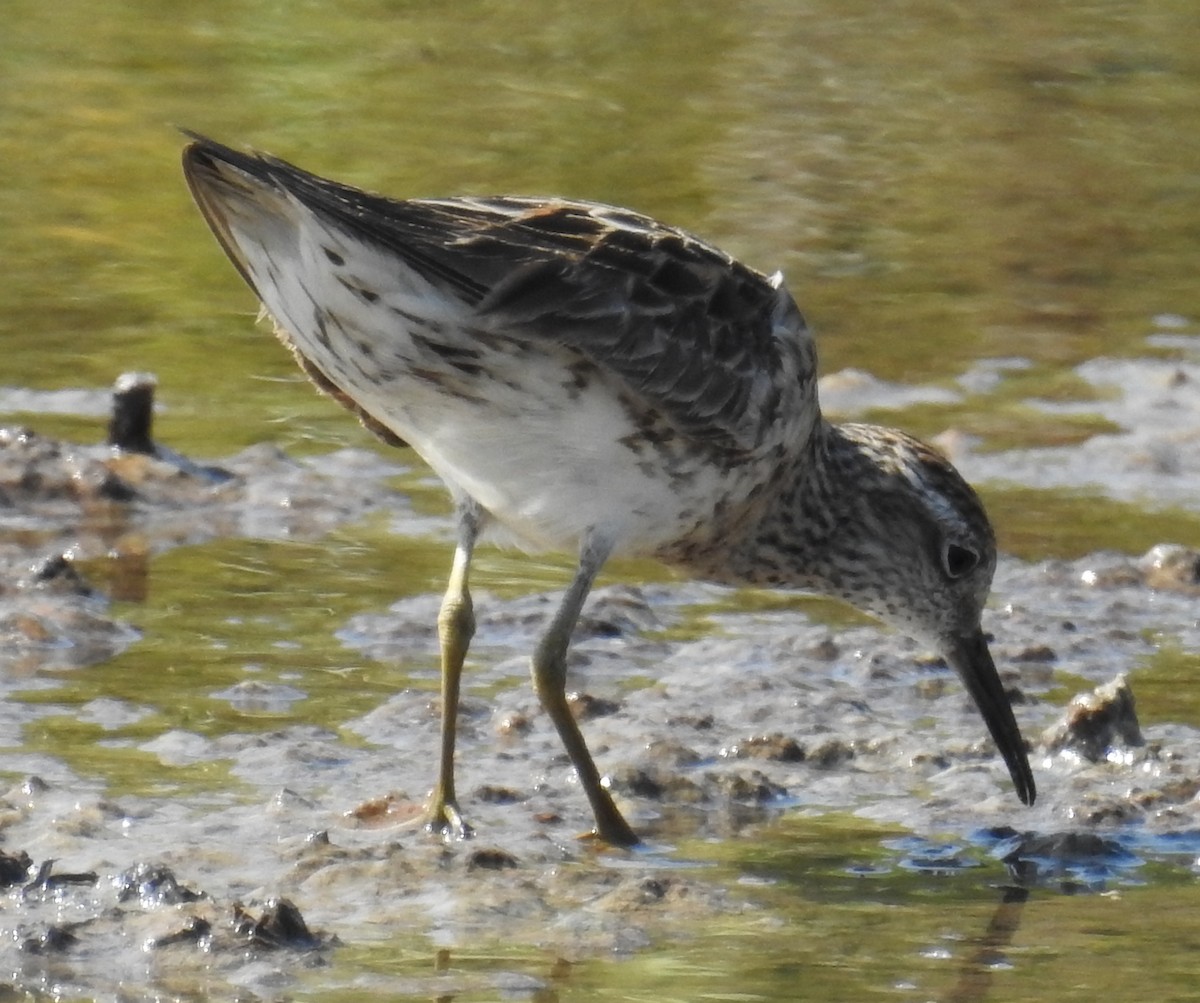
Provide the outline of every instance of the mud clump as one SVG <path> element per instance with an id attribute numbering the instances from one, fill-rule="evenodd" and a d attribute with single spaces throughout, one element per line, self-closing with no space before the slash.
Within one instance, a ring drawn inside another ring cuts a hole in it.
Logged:
<path id="1" fill-rule="evenodd" d="M 1175 544 L 1158 544 L 1149 550 L 1137 563 L 1147 585 L 1155 589 L 1169 589 L 1200 596 L 1200 550 Z"/>
<path id="2" fill-rule="evenodd" d="M 1117 751 L 1143 746 L 1145 742 L 1137 717 L 1134 696 L 1126 677 L 1122 675 L 1088 693 L 1076 695 L 1067 707 L 1064 717 L 1043 733 L 1042 744 L 1051 752 L 1072 751 L 1092 762 L 1102 761 Z"/>

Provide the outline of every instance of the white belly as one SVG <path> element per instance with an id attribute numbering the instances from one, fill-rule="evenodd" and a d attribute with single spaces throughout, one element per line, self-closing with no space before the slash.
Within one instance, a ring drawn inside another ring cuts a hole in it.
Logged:
<path id="1" fill-rule="evenodd" d="M 587 530 L 602 529 L 615 543 L 614 552 L 647 553 L 703 525 L 732 472 L 692 465 L 683 441 L 657 446 L 641 441 L 630 406 L 615 380 L 587 366 L 580 356 L 546 342 L 472 327 L 477 321 L 467 306 L 440 294 L 396 261 L 321 227 L 310 218 L 300 221 L 298 240 L 273 240 L 269 255 L 252 232 L 238 239 L 265 304 L 294 348 L 367 411 L 414 447 L 452 489 L 473 498 L 525 547 L 572 550 Z M 332 249 L 353 263 L 353 270 L 330 271 L 328 254 Z M 281 247 L 299 256 L 281 261 Z"/>
<path id="2" fill-rule="evenodd" d="M 408 441 L 450 487 L 474 499 L 524 545 L 541 549 L 571 549 L 589 529 L 602 529 L 622 553 L 648 553 L 679 536 L 702 518 L 695 501 L 722 492 L 717 475 L 690 477 L 684 495 L 657 453 L 623 444 L 638 431 L 618 398 L 601 382 L 571 398 L 561 389 L 564 370 L 552 356 L 521 368 L 519 391 L 495 380 L 479 388 L 491 394 L 487 405 L 449 398 L 403 380 L 376 392 L 364 387 L 360 400 Z"/>

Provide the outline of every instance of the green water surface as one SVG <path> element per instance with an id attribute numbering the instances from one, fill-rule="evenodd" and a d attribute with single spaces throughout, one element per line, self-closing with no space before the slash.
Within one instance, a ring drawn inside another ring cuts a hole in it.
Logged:
<path id="1" fill-rule="evenodd" d="M 696 231 L 767 271 L 780 267 L 818 333 L 825 372 L 852 365 L 889 379 L 947 384 L 978 358 L 1024 356 L 1026 395 L 1087 399 L 1070 367 L 1099 355 L 1143 355 L 1157 316 L 1200 317 L 1200 21 L 1191 0 L 1022 4 L 766 0 L 641 3 L 214 0 L 185 5 L 133 0 L 5 0 L 0 44 L 0 386 L 105 387 L 124 369 L 151 369 L 160 379 L 159 437 L 189 455 L 215 458 L 264 440 L 301 454 L 372 443 L 350 418 L 313 393 L 254 315 L 257 307 L 194 211 L 179 173 L 180 125 L 277 153 L 327 175 L 394 194 L 558 193 L 625 204 Z M 709 850 L 714 880 L 752 881 L 758 908 L 671 932 L 637 955 L 559 968 L 534 945 L 481 945 L 453 963 L 485 972 L 544 962 L 550 1000 L 1166 1000 L 1195 998 L 1199 891 L 1187 866 L 1154 865 L 1110 896 L 1034 893 L 1003 952 L 987 954 L 1004 871 L 994 859 L 952 876 L 908 872 L 861 821 L 793 819 Z M 279 724 L 249 719 L 209 696 L 254 664 L 265 679 L 300 678 L 309 697 L 280 718 L 337 726 L 386 699 L 399 670 L 354 656 L 332 636 L 347 616 L 438 587 L 449 556 L 444 542 L 397 539 L 380 516 L 313 542 L 222 541 L 155 559 L 146 600 L 117 607 L 144 635 L 125 655 L 27 695 L 54 710 L 18 740 L 120 790 L 179 797 L 236 783 L 215 767 L 168 770 L 131 748 L 96 749 L 96 733 L 72 712 L 95 697 L 130 698 L 157 709 L 121 734 L 135 739 L 178 727 L 207 734 Z M 1154 511 L 1072 495 L 999 488 L 986 493 L 1006 551 L 1033 559 L 1198 539 L 1197 512 Z M 995 448 L 1080 441 L 1097 426 L 1032 418 L 1004 394 L 911 413 L 914 430 L 932 435 L 953 422 Z M 342 989 L 354 973 L 425 974 L 434 952 L 421 936 L 398 930 L 334 954 L 333 971 L 304 974 L 296 999 L 388 999 Z M 484 553 L 480 578 L 493 591 L 552 587 L 566 576 L 569 563 Z M 1197 670 L 1194 653 L 1165 651 L 1151 699 L 1156 720 L 1192 719 L 1195 707 L 1171 702 Z M 46 432 L 95 441 L 93 419 L 16 415 Z M 431 663 L 403 670 L 433 687 Z"/>

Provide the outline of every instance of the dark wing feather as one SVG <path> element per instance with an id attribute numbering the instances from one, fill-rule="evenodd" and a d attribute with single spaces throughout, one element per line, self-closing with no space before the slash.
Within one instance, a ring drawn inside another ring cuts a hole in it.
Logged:
<path id="1" fill-rule="evenodd" d="M 786 439 L 804 439 L 816 418 L 815 351 L 801 315 L 781 283 L 752 270 L 695 237 L 630 211 L 596 203 L 511 197 L 397 201 L 324 179 L 277 159 L 241 153 L 199 137 L 184 157 L 212 157 L 286 192 L 338 229 L 389 250 L 422 276 L 474 308 L 483 327 L 569 346 L 620 378 L 632 392 L 661 411 L 686 433 L 725 453 L 760 453 Z"/>

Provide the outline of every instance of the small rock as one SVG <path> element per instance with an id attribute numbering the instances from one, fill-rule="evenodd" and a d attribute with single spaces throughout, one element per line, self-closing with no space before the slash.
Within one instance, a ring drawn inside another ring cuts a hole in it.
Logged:
<path id="1" fill-rule="evenodd" d="M 1043 733 L 1041 742 L 1049 751 L 1072 750 L 1092 762 L 1104 760 L 1112 749 L 1135 747 L 1144 744 L 1136 714 L 1134 697 L 1125 676 L 1121 675 L 1091 692 L 1077 695 L 1071 700 L 1062 719 Z"/>
<path id="2" fill-rule="evenodd" d="M 505 805 L 519 803 L 525 800 L 524 794 L 512 788 L 493 785 L 482 785 L 474 790 L 474 798 L 479 801 L 488 803 Z"/>
<path id="3" fill-rule="evenodd" d="M 724 758 L 750 758 L 781 762 L 803 762 L 806 757 L 805 749 L 794 739 L 779 732 L 768 735 L 750 737 L 721 750 L 720 755 Z"/>
<path id="4" fill-rule="evenodd" d="M 808 750 L 807 761 L 811 764 L 824 769 L 834 768 L 856 756 L 853 746 L 842 740 L 834 738 L 827 740 Z"/>
<path id="5" fill-rule="evenodd" d="M 1157 544 L 1138 560 L 1137 565 L 1144 577 L 1146 585 L 1152 588 L 1193 593 L 1200 593 L 1200 551 L 1177 544 Z"/>
<path id="6" fill-rule="evenodd" d="M 23 951 L 30 954 L 40 955 L 64 953 L 78 942 L 78 937 L 71 931 L 75 925 L 50 925 L 38 935 L 26 938 L 21 945 Z"/>
<path id="7" fill-rule="evenodd" d="M 666 792 L 666 788 L 656 771 L 652 772 L 644 769 L 631 769 L 610 777 L 610 782 L 619 789 L 626 791 L 631 795 L 652 800 L 662 800 Z"/>
<path id="8" fill-rule="evenodd" d="M 703 790 L 693 781 L 670 768 L 652 764 L 645 766 L 631 766 L 612 772 L 609 777 L 613 789 L 629 795 L 655 801 L 665 801 L 674 804 L 693 804 L 704 800 Z"/>
<path id="9" fill-rule="evenodd" d="M 240 905 L 234 905 L 233 925 L 235 933 L 255 946 L 272 949 L 285 948 L 307 950 L 322 946 L 322 938 L 310 931 L 298 908 L 287 898 L 274 898 L 268 900 L 262 913 L 256 920 Z"/>
<path id="10" fill-rule="evenodd" d="M 154 398 L 157 382 L 153 374 L 129 372 L 118 377 L 112 390 L 112 407 L 108 431 L 108 445 L 114 449 L 153 456 L 158 453 L 151 436 L 154 406 Z"/>
<path id="11" fill-rule="evenodd" d="M 610 892 L 599 899 L 595 905 L 597 909 L 616 914 L 637 912 L 647 907 L 668 903 L 678 904 L 689 897 L 689 885 L 672 877 L 645 876 L 624 880 Z"/>
<path id="12" fill-rule="evenodd" d="M 1143 811 L 1135 802 L 1119 796 L 1096 795 L 1087 797 L 1073 808 L 1072 813 L 1075 818 L 1084 823 L 1097 826 L 1127 824 L 1143 817 Z"/>
<path id="13" fill-rule="evenodd" d="M 701 756 L 690 745 L 668 738 L 659 738 L 648 743 L 640 759 L 643 764 L 669 769 L 679 769 L 696 765 L 701 762 Z"/>
<path id="14" fill-rule="evenodd" d="M 1049 663 L 1056 661 L 1058 656 L 1052 648 L 1044 644 L 1037 644 L 1025 648 L 1014 654 L 1013 660 L 1023 662 Z"/>
<path id="15" fill-rule="evenodd" d="M 192 916 L 187 919 L 183 926 L 176 930 L 158 937 L 151 938 L 146 946 L 151 949 L 161 949 L 178 943 L 202 944 L 209 940 L 212 934 L 212 925 L 208 920 L 201 917 Z"/>
<path id="16" fill-rule="evenodd" d="M 29 871 L 32 866 L 32 860 L 27 852 L 22 851 L 12 854 L 0 851 L 0 888 L 23 883 L 28 879 Z"/>
<path id="17" fill-rule="evenodd" d="M 758 771 L 753 771 L 748 774 L 726 774 L 716 777 L 716 788 L 727 798 L 737 802 L 762 805 L 787 796 L 787 788 L 774 782 Z"/>
<path id="18" fill-rule="evenodd" d="M 118 901 L 123 902 L 136 898 L 147 908 L 163 905 L 172 905 L 194 902 L 202 898 L 203 894 L 179 883 L 171 869 L 163 865 L 140 863 L 116 875 L 113 881 L 117 894 Z"/>
<path id="19" fill-rule="evenodd" d="M 95 871 L 81 872 L 65 872 L 53 873 L 53 867 L 57 860 L 50 858 L 41 863 L 34 879 L 23 887 L 22 894 L 27 896 L 36 893 L 51 893 L 63 887 L 77 885 L 92 886 L 97 885 L 99 878 Z"/>
<path id="20" fill-rule="evenodd" d="M 608 716 L 618 711 L 621 706 L 619 702 L 585 693 L 574 692 L 567 695 L 567 701 L 577 721 L 584 721 L 600 717 Z"/>
<path id="21" fill-rule="evenodd" d="M 28 575 L 23 584 L 44 590 L 51 589 L 64 593 L 85 596 L 93 594 L 92 590 L 75 567 L 70 553 L 60 553 L 36 562 L 30 567 Z"/>
<path id="22" fill-rule="evenodd" d="M 1131 800 L 1141 808 L 1158 808 L 1164 805 L 1184 804 L 1196 799 L 1200 792 L 1200 778 L 1185 777 L 1166 782 L 1156 789 L 1147 790 L 1135 789 L 1130 795 Z"/>
<path id="23" fill-rule="evenodd" d="M 810 647 L 806 652 L 807 656 L 820 661 L 831 662 L 838 658 L 841 653 L 839 645 L 830 637 L 826 637 Z"/>
<path id="24" fill-rule="evenodd" d="M 597 593 L 593 601 L 580 617 L 575 630 L 575 637 L 621 637 L 659 629 L 661 625 L 648 604 L 641 590 L 631 586 L 610 588 Z"/>
<path id="25" fill-rule="evenodd" d="M 397 794 L 390 793 L 380 797 L 372 798 L 345 812 L 342 817 L 351 827 L 370 828 L 378 828 L 387 827 L 408 822 L 421 816 L 424 809 L 422 804 Z"/>
<path id="26" fill-rule="evenodd" d="M 502 715 L 496 726 L 497 733 L 503 736 L 514 736 L 527 734 L 531 727 L 531 722 L 528 716 L 519 710 Z"/>
<path id="27" fill-rule="evenodd" d="M 698 731 L 707 731 L 712 729 L 715 723 L 714 717 L 710 712 L 697 715 L 685 713 L 680 715 L 673 715 L 668 718 L 668 723 L 671 728 L 688 727 Z"/>
<path id="28" fill-rule="evenodd" d="M 472 852 L 467 859 L 467 871 L 486 870 L 497 870 L 514 869 L 518 867 L 519 863 L 516 857 L 507 851 L 497 848 L 482 848 Z"/>

